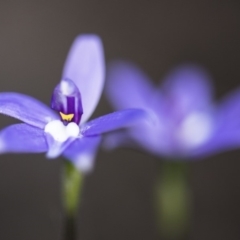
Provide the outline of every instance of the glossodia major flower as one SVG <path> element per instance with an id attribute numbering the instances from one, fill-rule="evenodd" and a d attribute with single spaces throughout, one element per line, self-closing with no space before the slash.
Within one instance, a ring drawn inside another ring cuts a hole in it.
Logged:
<path id="1" fill-rule="evenodd" d="M 71 48 L 65 63 L 60 83 L 55 88 L 53 92 L 50 107 L 31 97 L 18 93 L 8 92 L 0 93 L 0 113 L 16 118 L 24 122 L 8 126 L 0 132 L 0 153 L 25 153 L 23 152 L 35 153 L 46 152 L 48 158 L 55 158 L 61 154 L 71 161 L 75 166 L 83 171 L 88 171 L 92 169 L 95 154 L 101 139 L 101 134 L 116 129 L 129 126 L 140 119 L 144 118 L 145 112 L 139 109 L 130 109 L 123 111 L 115 112 L 98 118 L 89 122 L 86 122 L 94 111 L 101 95 L 103 89 L 105 76 L 105 66 L 103 48 L 102 43 L 99 37 L 95 35 L 80 35 L 75 40 Z"/>
<path id="2" fill-rule="evenodd" d="M 107 148 L 114 148 L 122 145 L 142 148 L 156 155 L 168 157 L 175 159 L 183 158 L 185 159 L 201 157 L 218 152 L 239 147 L 240 143 L 240 91 L 238 90 L 228 96 L 218 105 L 213 102 L 212 97 L 212 89 L 210 77 L 201 67 L 194 65 L 183 65 L 173 70 L 166 77 L 161 86 L 154 86 L 150 79 L 139 69 L 135 65 L 125 62 L 120 61 L 110 64 L 107 76 L 106 92 L 110 101 L 117 110 L 129 108 L 141 108 L 148 112 L 154 121 L 152 125 L 142 123 L 137 125 L 126 131 L 121 131 L 110 134 L 106 139 L 104 146 Z"/>

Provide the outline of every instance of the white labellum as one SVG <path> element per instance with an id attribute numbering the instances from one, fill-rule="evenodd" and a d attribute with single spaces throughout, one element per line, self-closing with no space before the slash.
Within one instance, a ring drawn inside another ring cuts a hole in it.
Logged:
<path id="1" fill-rule="evenodd" d="M 50 122 L 45 126 L 44 131 L 49 134 L 53 137 L 55 141 L 62 142 L 66 141 L 69 137 L 75 137 L 75 138 L 79 136 L 80 130 L 79 126 L 76 123 L 72 122 L 71 122 L 66 126 L 59 120 L 54 120 Z"/>

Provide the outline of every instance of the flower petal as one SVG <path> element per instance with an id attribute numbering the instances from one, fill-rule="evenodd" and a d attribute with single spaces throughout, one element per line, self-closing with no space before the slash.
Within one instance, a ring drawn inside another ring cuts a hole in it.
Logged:
<path id="1" fill-rule="evenodd" d="M 81 171 L 84 172 L 88 172 L 92 170 L 94 166 L 95 155 L 101 140 L 101 136 L 96 136 L 92 137 L 84 137 L 77 139 L 65 150 L 64 155 L 67 158 Z"/>
<path id="2" fill-rule="evenodd" d="M 8 92 L 0 93 L 0 113 L 16 118 L 26 123 L 39 128 L 43 129 L 46 124 L 51 121 L 60 118 L 51 109 L 44 104 L 37 100 L 29 96 L 22 94 L 10 92 Z"/>
<path id="3" fill-rule="evenodd" d="M 240 147 L 240 129 L 236 130 L 226 131 L 217 131 L 215 135 L 208 141 L 198 148 L 194 149 L 190 154 L 190 156 L 197 157 L 203 157 L 209 155 L 216 154 L 216 153 L 228 150 L 232 150 Z"/>
<path id="4" fill-rule="evenodd" d="M 135 147 L 136 145 L 134 142 L 131 138 L 130 133 L 129 135 L 128 131 L 124 131 L 122 128 L 121 130 L 112 132 L 108 134 L 107 133 L 104 137 L 102 145 L 104 149 L 109 150 L 110 150 L 114 149 L 118 147 Z"/>
<path id="5" fill-rule="evenodd" d="M 81 127 L 81 131 L 82 135 L 87 136 L 92 136 L 97 135 L 122 128 L 129 127 L 140 122 L 145 121 L 149 122 L 152 120 L 150 116 L 146 111 L 139 109 L 125 109 L 127 110 L 123 110 L 112 113 L 95 119 L 89 122 L 88 122 Z"/>
<path id="6" fill-rule="evenodd" d="M 19 123 L 21 124 L 16 124 L 9 126 L 4 129 L 0 131 L 0 153 L 5 153 L 9 152 L 16 153 L 37 153 L 44 152 L 48 149 L 44 134 L 44 131 L 38 128 L 28 125 L 29 124 Z"/>
<path id="7" fill-rule="evenodd" d="M 238 89 L 226 96 L 221 102 L 218 107 L 218 111 L 215 115 L 215 130 L 213 134 L 211 139 L 199 148 L 194 151 L 193 155 L 199 156 L 212 154 L 214 153 L 237 148 L 240 146 L 240 110 L 239 106 L 240 100 L 240 89 Z"/>
<path id="8" fill-rule="evenodd" d="M 116 109 L 135 108 L 149 108 L 152 106 L 151 102 L 156 92 L 148 77 L 144 73 L 134 65 L 130 63 L 126 63 L 121 61 L 116 61 L 109 65 L 107 73 L 107 77 L 106 92 L 108 97 L 110 101 Z"/>
<path id="9" fill-rule="evenodd" d="M 240 100 L 240 88 L 227 95 L 220 103 L 218 109 L 219 107 L 218 114 L 218 118 L 219 124 L 221 124 L 224 130 L 233 129 L 240 129 L 240 106 L 239 108 Z"/>
<path id="10" fill-rule="evenodd" d="M 75 40 L 69 52 L 63 71 L 63 78 L 68 78 L 72 80 L 76 85 L 79 89 L 82 97 L 83 113 L 81 123 L 86 122 L 91 115 L 95 109 L 97 105 L 101 95 L 103 89 L 105 77 L 105 65 L 103 49 L 102 43 L 99 37 L 95 35 L 79 35 Z"/>
<path id="11" fill-rule="evenodd" d="M 197 110 L 203 109 L 208 106 L 211 101 L 212 97 L 212 87 L 210 83 L 210 78 L 206 72 L 201 68 L 194 65 L 184 65 L 177 68 L 173 71 L 167 76 L 163 85 L 163 91 L 169 99 L 171 106 L 168 108 L 177 109 L 182 113 L 186 113 L 193 110 Z"/>

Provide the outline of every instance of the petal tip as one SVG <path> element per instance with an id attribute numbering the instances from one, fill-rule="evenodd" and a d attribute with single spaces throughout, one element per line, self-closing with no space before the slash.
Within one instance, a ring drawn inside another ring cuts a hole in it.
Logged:
<path id="1" fill-rule="evenodd" d="M 87 40 L 91 40 L 101 42 L 101 38 L 96 34 L 90 33 L 86 33 L 84 34 L 80 34 L 76 36 L 75 40 L 83 39 Z"/>
<path id="2" fill-rule="evenodd" d="M 86 46 L 89 48 L 95 48 L 102 52 L 103 55 L 103 44 L 101 39 L 98 35 L 94 34 L 79 34 L 74 40 L 72 46 L 73 47 L 77 49 L 77 47 L 85 45 Z"/>

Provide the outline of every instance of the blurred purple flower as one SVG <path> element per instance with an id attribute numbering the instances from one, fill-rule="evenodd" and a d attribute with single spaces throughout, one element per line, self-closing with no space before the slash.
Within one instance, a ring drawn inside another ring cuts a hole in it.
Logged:
<path id="1" fill-rule="evenodd" d="M 144 115 L 144 111 L 136 109 L 130 109 L 109 114 L 98 118 L 86 123 L 93 112 L 97 105 L 103 89 L 105 74 L 105 70 L 104 55 L 101 40 L 96 35 L 81 35 L 76 38 L 70 50 L 63 70 L 62 79 L 53 92 L 50 108 L 32 97 L 17 93 L 0 93 L 0 113 L 16 118 L 24 122 L 24 123 L 15 124 L 7 127 L 0 132 L 0 153 L 8 153 L 6 152 L 18 153 L 29 152 L 34 153 L 47 152 L 47 157 L 54 158 L 63 153 L 64 156 L 74 163 L 75 166 L 83 171 L 88 171 L 92 169 L 95 154 L 101 139 L 101 134 L 115 129 L 128 126 L 132 124 Z"/>
<path id="2" fill-rule="evenodd" d="M 181 158 L 200 157 L 224 150 L 233 149 L 240 146 L 240 91 L 238 90 L 225 98 L 220 104 L 216 105 L 212 100 L 212 88 L 210 79 L 207 73 L 200 67 L 193 65 L 184 65 L 176 69 L 169 74 L 161 86 L 154 86 L 147 76 L 131 63 L 115 62 L 110 65 L 107 77 L 106 93 L 111 103 L 116 109 L 135 108 L 141 108 L 147 111 L 154 121 L 154 124 L 142 123 L 124 131 L 120 131 L 108 134 L 104 143 L 105 148 L 114 148 L 120 146 L 124 146 L 141 147 L 154 154 L 166 156 L 172 158 Z"/>

